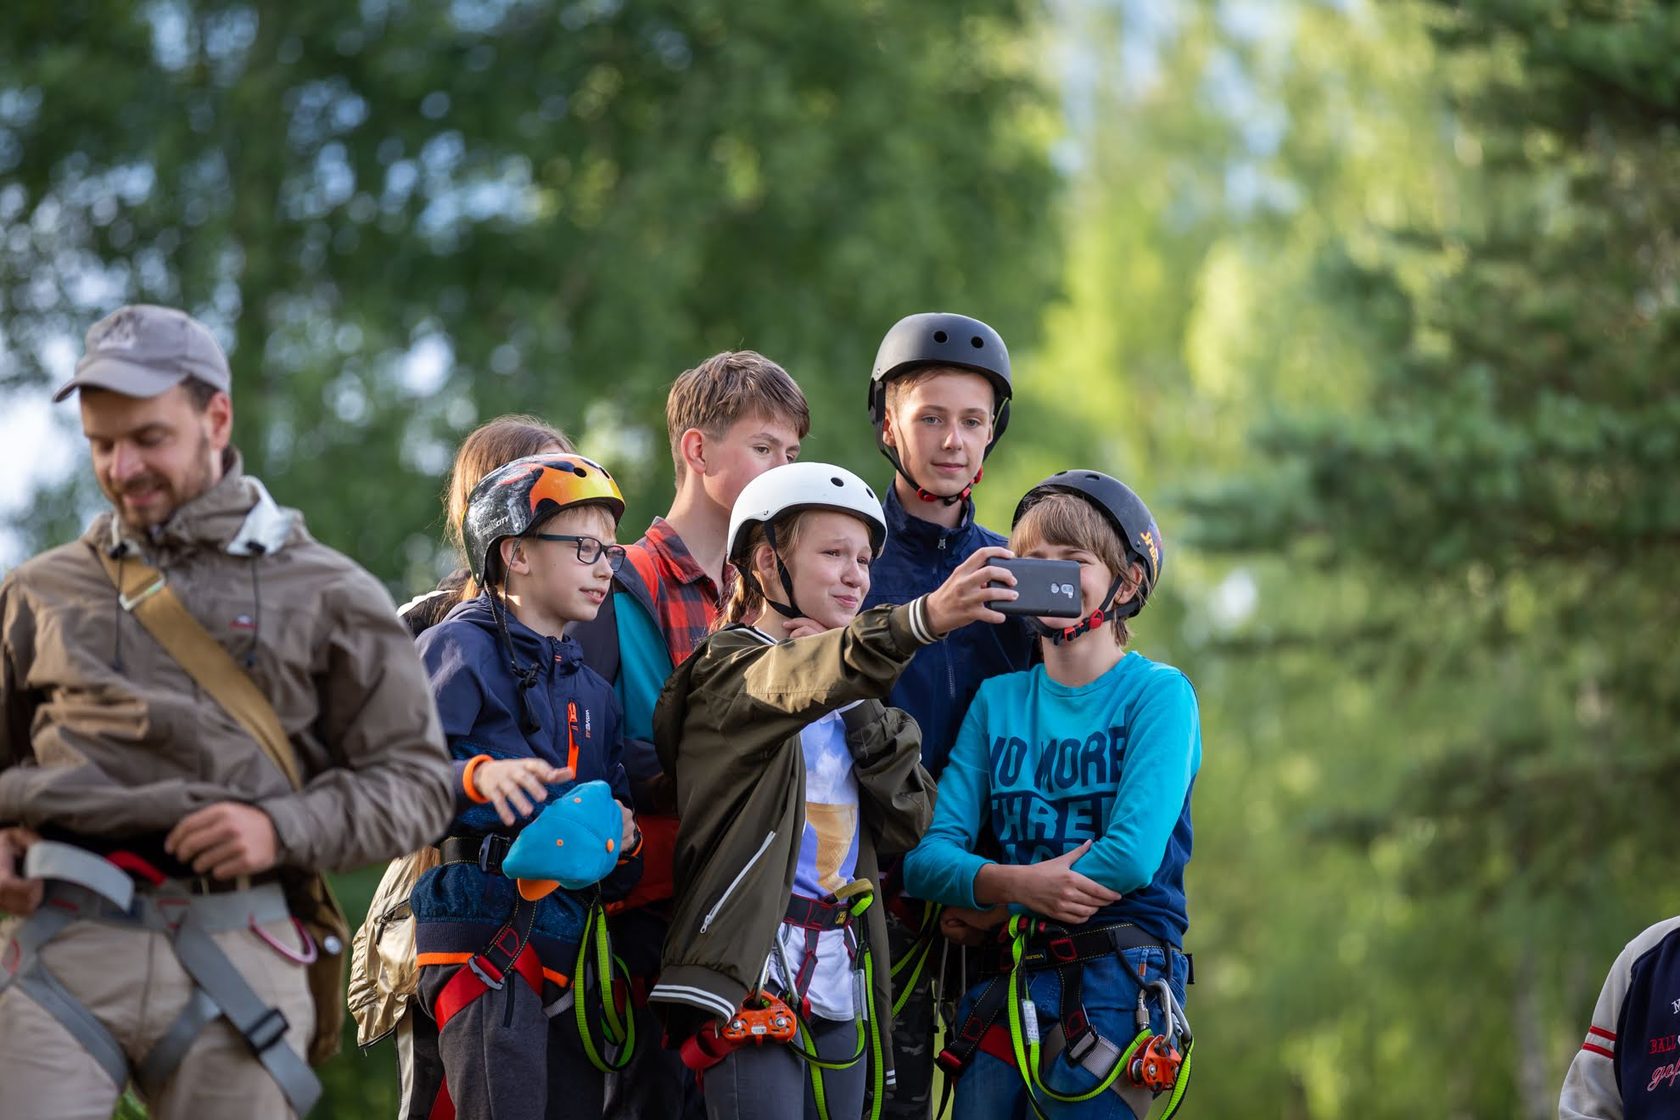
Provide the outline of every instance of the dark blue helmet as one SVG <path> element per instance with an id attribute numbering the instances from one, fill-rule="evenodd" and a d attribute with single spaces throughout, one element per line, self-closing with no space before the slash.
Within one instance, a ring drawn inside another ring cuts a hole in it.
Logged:
<path id="1" fill-rule="evenodd" d="M 1012 519 L 1013 527 L 1030 507 L 1050 493 L 1065 492 L 1082 497 L 1096 507 L 1117 531 L 1130 560 L 1137 562 L 1144 569 L 1144 577 L 1131 603 L 1130 615 L 1140 610 L 1159 580 L 1165 555 L 1161 533 L 1151 513 L 1134 491 L 1110 475 L 1093 470 L 1075 469 L 1058 472 L 1031 488 L 1018 504 Z"/>

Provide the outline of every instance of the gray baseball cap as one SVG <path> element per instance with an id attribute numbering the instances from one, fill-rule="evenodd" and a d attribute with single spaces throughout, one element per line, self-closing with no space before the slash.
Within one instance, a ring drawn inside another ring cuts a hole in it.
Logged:
<path id="1" fill-rule="evenodd" d="M 87 332 L 84 353 L 76 365 L 74 376 L 56 391 L 54 401 L 61 401 L 82 387 L 105 389 L 136 398 L 155 397 L 192 375 L 224 392 L 231 392 L 231 374 L 225 353 L 206 327 L 181 310 L 142 304 L 121 307 L 94 324 Z"/>

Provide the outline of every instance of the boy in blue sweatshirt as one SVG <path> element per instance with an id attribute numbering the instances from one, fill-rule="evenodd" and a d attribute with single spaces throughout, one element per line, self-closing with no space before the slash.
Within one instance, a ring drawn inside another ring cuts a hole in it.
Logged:
<path id="1" fill-rule="evenodd" d="M 604 897 L 622 897 L 639 874 L 636 833 L 622 760 L 621 722 L 612 687 L 586 666 L 566 626 L 595 617 L 625 551 L 613 541 L 625 503 L 606 469 L 579 455 L 554 453 L 515 460 L 485 476 L 469 498 L 463 533 L 473 574 L 485 591 L 455 608 L 417 641 L 456 765 L 458 813 L 442 846 L 442 865 L 421 877 L 412 894 L 422 1004 L 437 1022 L 447 1092 L 457 1117 L 545 1117 L 551 1102 L 564 1101 L 580 1115 L 599 1115 L 604 1075 L 586 1055 L 570 1006 L 575 967 L 594 893 L 559 889 L 541 896 L 501 874 L 501 862 L 524 825 L 575 781 L 604 780 L 620 801 L 619 867 L 600 885 Z"/>
<path id="2" fill-rule="evenodd" d="M 871 568 L 872 585 L 864 607 L 906 604 L 939 588 L 961 563 L 983 548 L 1003 557 L 1004 537 L 977 523 L 971 493 L 982 477 L 984 462 L 1007 426 L 1011 393 L 1011 364 L 1003 339 L 986 323 L 955 313 L 921 313 L 899 320 L 882 339 L 872 371 L 869 405 L 879 448 L 894 466 L 894 478 L 885 491 L 884 511 L 889 531 L 885 548 Z M 1036 637 L 1020 618 L 1010 617 L 1004 624 L 970 623 L 917 652 L 894 688 L 887 703 L 909 712 L 922 732 L 922 765 L 938 779 L 963 715 L 982 680 L 1030 666 Z M 901 962 L 895 1001 L 900 1003 L 893 1034 L 897 1080 L 884 1101 L 884 1115 L 895 1120 L 928 1120 L 932 1084 L 934 1020 L 932 969 L 914 967 L 920 953 L 936 963 L 941 958 L 926 907 L 894 890 L 889 896 L 888 929 L 893 958 Z"/>
<path id="3" fill-rule="evenodd" d="M 984 1120 L 1020 1115 L 1028 1092 L 1046 1116 L 1125 1119 L 1144 1114 L 1160 1079 L 1119 1060 L 1147 1014 L 1148 1029 L 1178 1044 L 1188 963 L 1180 950 L 1188 922 L 1182 876 L 1191 851 L 1190 793 L 1201 762 L 1200 721 L 1193 689 L 1180 671 L 1127 651 L 1128 619 L 1140 610 L 1160 576 L 1161 533 L 1141 501 L 1119 481 L 1095 471 L 1066 471 L 1030 490 L 1016 511 L 1011 547 L 1022 556 L 1078 562 L 1085 617 L 1072 627 L 1041 619 L 1044 664 L 983 683 L 964 721 L 941 781 L 934 823 L 903 864 L 908 891 L 947 905 L 942 928 L 955 941 L 1002 950 L 993 934 L 1012 914 L 1025 916 L 1018 992 L 1003 977 L 973 986 L 962 1000 L 955 1040 L 939 1061 L 957 1081 L 956 1115 Z M 987 828 L 1001 852 L 995 861 L 976 854 L 977 840 Z M 1044 1043 L 1025 1050 L 1023 1024 L 1034 1018 Z M 1109 1093 L 1102 1084 L 1122 1064 Z"/>

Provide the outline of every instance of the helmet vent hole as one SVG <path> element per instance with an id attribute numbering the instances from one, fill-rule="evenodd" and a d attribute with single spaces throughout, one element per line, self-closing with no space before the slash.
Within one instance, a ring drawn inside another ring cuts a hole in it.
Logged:
<path id="1" fill-rule="evenodd" d="M 982 349 L 984 346 L 984 342 L 982 338 L 978 336 L 973 336 L 970 341 L 972 346 L 976 349 Z"/>
<path id="2" fill-rule="evenodd" d="M 944 330 L 934 331 L 933 338 L 936 343 L 943 344 L 948 341 L 948 335 Z"/>
<path id="3" fill-rule="evenodd" d="M 831 484 L 837 487 L 844 488 L 844 483 L 842 479 L 838 477 L 831 477 Z"/>
<path id="4" fill-rule="evenodd" d="M 587 477 L 587 470 L 580 466 L 574 465 L 570 468 L 574 474 L 579 477 Z"/>

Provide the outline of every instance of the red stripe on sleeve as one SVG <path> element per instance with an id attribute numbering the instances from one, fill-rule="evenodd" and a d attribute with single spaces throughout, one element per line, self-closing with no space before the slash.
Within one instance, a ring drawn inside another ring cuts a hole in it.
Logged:
<path id="1" fill-rule="evenodd" d="M 1613 1043 L 1617 1040 L 1617 1035 L 1613 1032 L 1595 1026 L 1589 1026 L 1589 1036 L 1597 1036 Z"/>
<path id="2" fill-rule="evenodd" d="M 1608 1059 L 1614 1060 L 1614 1054 L 1610 1051 L 1589 1042 L 1583 1044 L 1582 1049 L 1584 1051 L 1596 1054 Z"/>

